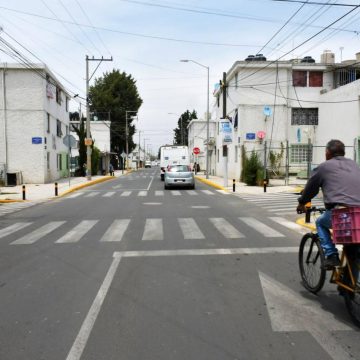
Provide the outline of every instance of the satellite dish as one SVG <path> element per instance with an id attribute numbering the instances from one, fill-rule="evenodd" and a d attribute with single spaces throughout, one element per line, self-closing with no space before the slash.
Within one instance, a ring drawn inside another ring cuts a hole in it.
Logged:
<path id="1" fill-rule="evenodd" d="M 263 131 L 258 131 L 257 133 L 257 137 L 261 140 L 263 140 L 265 137 L 266 133 Z"/>

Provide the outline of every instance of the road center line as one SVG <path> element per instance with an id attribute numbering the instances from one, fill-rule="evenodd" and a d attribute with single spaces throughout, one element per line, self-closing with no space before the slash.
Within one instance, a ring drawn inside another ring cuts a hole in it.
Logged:
<path id="1" fill-rule="evenodd" d="M 149 190 L 154 179 L 154 177 L 152 177 L 147 189 L 148 190 Z"/>
<path id="2" fill-rule="evenodd" d="M 77 336 L 67 357 L 66 360 L 79 360 L 85 347 L 96 320 L 99 313 L 104 300 L 110 287 L 119 264 L 122 256 L 118 256 L 113 258 L 114 259 L 98 292 L 86 317 Z"/>

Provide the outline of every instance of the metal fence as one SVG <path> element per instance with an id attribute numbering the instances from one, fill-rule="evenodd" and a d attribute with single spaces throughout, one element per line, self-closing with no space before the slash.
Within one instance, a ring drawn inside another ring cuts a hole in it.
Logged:
<path id="1" fill-rule="evenodd" d="M 304 184 L 310 176 L 312 170 L 322 162 L 325 161 L 325 153 L 326 145 L 313 145 L 310 141 L 305 144 L 289 144 L 289 142 L 271 142 L 265 141 L 250 148 L 244 147 L 243 152 L 248 159 L 254 151 L 263 167 L 264 179 L 268 179 L 271 185 L 297 185 Z M 355 146 L 346 146 L 346 151 L 347 157 L 355 159 Z"/>

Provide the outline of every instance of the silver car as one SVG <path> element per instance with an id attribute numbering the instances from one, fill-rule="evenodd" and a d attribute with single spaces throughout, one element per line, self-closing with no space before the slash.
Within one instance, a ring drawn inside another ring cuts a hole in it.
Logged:
<path id="1" fill-rule="evenodd" d="M 168 189 L 171 187 L 188 187 L 195 190 L 195 179 L 194 174 L 190 167 L 186 165 L 172 165 L 167 167 L 164 177 L 164 189 Z"/>

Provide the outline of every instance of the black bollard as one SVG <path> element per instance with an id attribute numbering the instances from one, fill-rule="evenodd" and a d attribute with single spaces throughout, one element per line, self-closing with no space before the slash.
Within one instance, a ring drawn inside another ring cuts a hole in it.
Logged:
<path id="1" fill-rule="evenodd" d="M 22 199 L 25 200 L 26 200 L 26 188 L 24 184 L 22 187 Z"/>
<path id="2" fill-rule="evenodd" d="M 58 184 L 59 183 L 55 182 L 55 196 L 58 196 Z"/>
<path id="3" fill-rule="evenodd" d="M 235 192 L 235 179 L 233 179 L 233 192 Z"/>
<path id="4" fill-rule="evenodd" d="M 267 190 L 267 186 L 268 182 L 267 179 L 264 179 L 263 182 L 264 192 L 268 191 Z"/>

